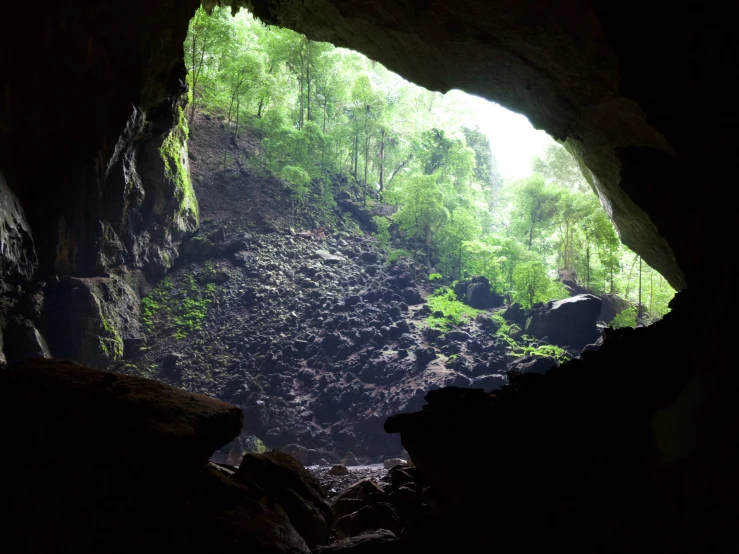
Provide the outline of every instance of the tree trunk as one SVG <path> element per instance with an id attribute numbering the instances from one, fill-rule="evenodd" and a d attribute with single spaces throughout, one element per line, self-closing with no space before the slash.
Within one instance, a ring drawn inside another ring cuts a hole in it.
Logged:
<path id="1" fill-rule="evenodd" d="M 369 150 L 369 146 L 370 140 L 368 135 L 366 135 L 365 138 L 364 168 L 364 204 L 366 207 L 367 201 L 368 179 L 368 168 Z"/>
<path id="2" fill-rule="evenodd" d="M 240 94 L 237 94 L 236 109 L 236 126 L 234 135 L 237 140 L 239 132 L 240 112 Z"/>
<path id="3" fill-rule="evenodd" d="M 384 169 L 385 147 L 385 135 L 386 137 L 385 128 L 381 129 L 380 152 L 379 161 L 380 159 L 379 176 L 379 191 L 381 194 L 384 189 Z"/>
<path id="4" fill-rule="evenodd" d="M 306 71 L 306 78 L 307 94 L 306 98 L 307 108 L 307 120 L 312 122 L 311 105 L 311 66 L 312 60 L 311 47 L 311 42 L 309 39 L 306 46 L 307 50 Z"/>
<path id="5" fill-rule="evenodd" d="M 638 297 L 638 302 L 637 319 L 640 320 L 642 316 L 642 259 L 639 255 L 639 274 Z"/>
<path id="6" fill-rule="evenodd" d="M 304 75 L 305 67 L 303 50 L 303 46 L 301 43 L 301 47 L 299 52 L 300 62 L 299 89 L 299 112 L 298 129 L 302 129 L 304 121 Z"/>
<path id="7" fill-rule="evenodd" d="M 324 97 L 323 114 L 323 119 L 322 130 L 324 134 L 326 130 L 327 106 L 328 98 L 327 94 L 326 93 Z"/>

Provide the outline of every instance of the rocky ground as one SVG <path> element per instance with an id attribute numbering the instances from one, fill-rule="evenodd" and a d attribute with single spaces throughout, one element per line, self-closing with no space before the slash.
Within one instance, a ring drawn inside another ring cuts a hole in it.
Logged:
<path id="1" fill-rule="evenodd" d="M 302 220 L 294 217 L 290 197 L 278 181 L 268 179 L 251 171 L 248 161 L 259 143 L 253 136 L 229 145 L 232 169 L 222 171 L 223 131 L 215 121 L 201 119 L 191 140 L 192 169 L 203 222 L 200 232 L 182 245 L 177 265 L 148 295 L 143 312 L 146 339 L 128 350 L 126 358 L 111 368 L 118 371 L 150 377 L 187 390 L 204 393 L 243 408 L 245 426 L 239 438 L 214 458 L 235 465 L 243 452 L 275 447 L 290 453 L 306 465 L 338 463 L 351 450 L 362 464 L 404 455 L 397 435 L 388 435 L 382 427 L 388 415 L 420 409 L 429 390 L 450 386 L 496 389 L 507 383 L 506 370 L 543 371 L 557 364 L 555 360 L 519 359 L 499 336 L 490 310 L 443 333 L 426 327 L 428 294 L 433 290 L 426 273 L 407 260 L 389 261 L 373 237 L 362 230 L 354 216 L 337 207 L 328 219 L 308 210 Z M 514 308 L 506 311 L 508 317 L 524 325 L 528 314 Z M 599 304 L 589 323 L 593 332 Z"/>

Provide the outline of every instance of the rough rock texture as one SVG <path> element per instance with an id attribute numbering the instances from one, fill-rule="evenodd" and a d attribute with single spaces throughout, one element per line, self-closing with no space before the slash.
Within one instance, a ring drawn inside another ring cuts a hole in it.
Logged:
<path id="1" fill-rule="evenodd" d="M 37 245 L 41 278 L 51 273 L 84 276 L 97 275 L 124 262 L 155 270 L 170 265 L 178 235 L 194 226 L 194 211 L 180 167 L 186 171 L 186 150 L 182 149 L 183 132 L 178 126 L 178 100 L 184 89 L 183 43 L 189 19 L 199 2 L 153 4 L 146 2 L 125 2 L 105 4 L 79 0 L 65 6 L 46 6 L 38 26 L 45 29 L 44 39 L 31 47 L 15 51 L 22 44 L 3 20 L 3 49 L 12 56 L 3 85 L 5 99 L 0 110 L 0 165 L 11 188 L 18 194 L 33 233 L 44 238 Z M 65 108 L 52 110 L 38 109 L 45 101 Z M 125 30 L 136 28 L 135 36 Z"/>
<path id="2" fill-rule="evenodd" d="M 283 507 L 296 531 L 301 535 L 311 549 L 328 542 L 330 527 L 333 517 L 333 512 L 326 500 L 326 494 L 317 479 L 294 458 L 281 452 L 274 451 L 263 454 L 248 454 L 242 460 L 238 470 L 234 476 L 234 480 L 241 483 L 257 482 L 261 488 L 275 496 Z"/>
<path id="3" fill-rule="evenodd" d="M 328 546 L 323 547 L 317 550 L 317 554 L 388 554 L 392 552 L 401 552 L 403 549 L 396 536 L 391 532 L 387 530 L 377 530 L 364 533 L 356 536 L 343 539 L 337 541 Z"/>
<path id="4" fill-rule="evenodd" d="M 141 335 L 140 304 L 136 275 L 121 274 L 108 277 L 85 278 L 67 277 L 49 279 L 44 290 L 45 300 L 41 321 L 41 327 L 53 355 L 58 358 L 72 359 L 97 368 L 105 368 L 123 356 L 127 341 L 139 339 Z"/>
<path id="5" fill-rule="evenodd" d="M 601 310 L 602 301 L 598 297 L 588 294 L 584 294 L 556 301 L 550 301 L 542 308 L 533 312 L 530 316 L 526 329 L 526 333 L 541 338 L 547 337 L 549 342 L 579 350 L 583 347 L 597 338 L 596 321 Z"/>
<path id="6" fill-rule="evenodd" d="M 393 416 L 386 424 L 388 432 L 400 432 L 404 446 L 427 485 L 443 523 L 426 529 L 424 540 L 440 549 L 452 547 L 482 551 L 492 548 L 538 551 L 553 543 L 575 552 L 681 552 L 704 551 L 729 552 L 736 542 L 737 484 L 735 430 L 739 416 L 736 410 L 726 410 L 719 418 L 708 409 L 693 417 L 695 394 L 708 390 L 704 381 L 694 377 L 680 350 L 653 349 L 655 342 L 683 344 L 693 333 L 678 316 L 680 297 L 673 304 L 675 310 L 661 321 L 643 329 L 611 331 L 601 349 L 543 374 L 522 374 L 501 390 L 488 394 L 470 389 L 445 389 L 429 392 L 423 412 Z M 722 399 L 734 394 L 737 376 L 726 374 L 716 383 Z M 613 386 L 623 379 L 625 368 L 639 376 L 638 383 L 631 387 Z M 446 447 L 451 443 L 465 444 L 463 465 L 456 450 Z M 496 533 L 489 533 L 484 522 L 495 522 Z M 674 420 L 682 421 L 686 426 L 673 427 Z M 531 533 L 531 522 L 536 521 L 536 533 Z"/>
<path id="7" fill-rule="evenodd" d="M 15 315 L 8 320 L 2 334 L 2 344 L 0 344 L 0 350 L 4 351 L 4 355 L 8 364 L 13 364 L 27 358 L 44 358 L 48 359 L 52 357 L 50 350 L 45 340 L 33 323 L 33 322 L 19 315 Z"/>
<path id="8" fill-rule="evenodd" d="M 201 395 L 195 395 L 148 380 L 90 369 L 74 363 L 33 361 L 11 367 L 0 374 L 0 438 L 5 450 L 0 465 L 0 529 L 5 552 L 195 552 L 236 549 L 251 552 L 305 554 L 311 552 L 292 524 L 286 508 L 266 488 L 275 483 L 263 474 L 253 476 L 263 483 L 234 479 L 232 471 L 206 462 L 212 451 L 237 436 L 242 422 L 238 408 Z M 304 478 L 285 466 L 283 482 Z"/>
<path id="9" fill-rule="evenodd" d="M 33 276 L 37 263 L 31 231 L 19 202 L 15 195 L 7 185 L 1 171 L 0 174 L 0 279 L 21 279 L 30 280 Z"/>
<path id="10" fill-rule="evenodd" d="M 482 276 L 477 276 L 472 278 L 469 282 L 464 282 L 458 283 L 459 287 L 464 289 L 463 295 L 460 295 L 463 302 L 476 309 L 487 309 L 499 306 L 503 303 L 503 299 L 491 290 L 489 280 Z"/>
<path id="11" fill-rule="evenodd" d="M 527 356 L 513 361 L 509 367 L 509 372 L 512 372 L 516 374 L 527 373 L 545 373 L 549 370 L 558 366 L 559 364 L 555 358 L 547 357 L 541 357 Z"/>
<path id="12" fill-rule="evenodd" d="M 11 438 L 4 437 L 4 444 L 13 444 L 23 432 L 39 440 L 39 446 L 44 445 L 43 459 L 34 459 L 35 453 L 29 446 L 26 462 L 35 466 L 51 463 L 55 454 L 64 455 L 74 452 L 79 460 L 112 456 L 118 458 L 121 464 L 170 464 L 174 461 L 181 467 L 198 467 L 207 461 L 212 452 L 238 435 L 241 427 L 241 413 L 238 408 L 205 396 L 193 394 L 142 378 L 95 370 L 75 363 L 50 360 L 31 360 L 6 369 L 0 375 L 0 391 L 3 429 Z M 75 434 L 64 433 L 71 428 Z"/>
<path id="13" fill-rule="evenodd" d="M 602 306 L 601 311 L 598 317 L 598 321 L 603 322 L 607 324 L 611 322 L 617 314 L 631 306 L 629 301 L 615 294 L 604 294 L 598 297 L 600 297 L 602 301 Z"/>

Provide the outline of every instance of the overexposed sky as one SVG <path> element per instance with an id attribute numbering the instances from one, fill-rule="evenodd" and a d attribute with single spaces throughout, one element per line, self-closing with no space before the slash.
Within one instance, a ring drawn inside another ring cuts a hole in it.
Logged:
<path id="1" fill-rule="evenodd" d="M 447 93 L 457 102 L 465 106 L 466 116 L 471 120 L 465 125 L 472 126 L 477 125 L 489 138 L 492 150 L 497 160 L 501 176 L 506 180 L 514 180 L 530 176 L 533 158 L 543 155 L 548 145 L 557 143 L 545 132 L 534 129 L 526 117 L 510 111 L 499 105 L 479 97 L 474 96 L 455 90 Z"/>

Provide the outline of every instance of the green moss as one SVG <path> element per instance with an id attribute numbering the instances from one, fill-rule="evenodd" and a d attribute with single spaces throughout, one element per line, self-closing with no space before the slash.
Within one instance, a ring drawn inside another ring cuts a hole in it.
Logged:
<path id="1" fill-rule="evenodd" d="M 457 300 L 453 290 L 445 286 L 428 298 L 428 305 L 433 314 L 425 319 L 428 326 L 444 331 L 448 330 L 451 324 L 459 325 L 466 319 L 472 319 L 480 313 L 480 310 L 475 309 Z M 437 312 L 442 312 L 440 317 Z"/>
<path id="2" fill-rule="evenodd" d="M 178 339 L 183 339 L 191 333 L 201 328 L 207 314 L 208 309 L 215 296 L 218 287 L 212 282 L 203 287 L 198 284 L 192 273 L 185 273 L 180 275 L 175 279 L 169 276 L 163 279 L 142 301 L 142 319 L 146 330 L 149 334 L 158 328 L 174 328 L 173 336 Z"/>
<path id="3" fill-rule="evenodd" d="M 118 360 L 122 358 L 124 349 L 123 345 L 123 341 L 120 335 L 112 324 L 105 319 L 105 317 L 101 317 L 101 320 L 103 328 L 103 333 L 98 337 L 100 350 L 109 360 L 114 361 Z"/>
<path id="4" fill-rule="evenodd" d="M 564 349 L 554 345 L 542 345 L 535 348 L 526 342 L 536 342 L 533 338 L 523 335 L 519 341 L 516 337 L 520 334 L 521 330 L 518 325 L 507 322 L 499 311 L 493 314 L 491 318 L 498 325 L 498 330 L 495 335 L 497 339 L 507 344 L 509 353 L 516 357 L 532 356 L 551 357 L 555 358 L 561 363 L 568 361 L 570 358 Z"/>
<path id="5" fill-rule="evenodd" d="M 188 169 L 186 165 L 187 155 L 187 140 L 189 131 L 183 108 L 178 107 L 178 123 L 170 132 L 164 140 L 160 148 L 160 155 L 164 164 L 165 176 L 175 184 L 175 197 L 179 204 L 177 215 L 185 223 L 192 216 L 196 225 L 199 218 L 199 208 Z"/>

